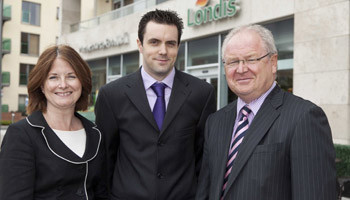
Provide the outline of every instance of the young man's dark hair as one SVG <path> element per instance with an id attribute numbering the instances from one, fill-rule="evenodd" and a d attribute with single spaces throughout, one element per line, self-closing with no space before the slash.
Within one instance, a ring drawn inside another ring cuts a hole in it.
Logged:
<path id="1" fill-rule="evenodd" d="M 182 36 L 183 22 L 181 18 L 180 18 L 176 12 L 169 10 L 160 10 L 156 9 L 155 11 L 151 11 L 142 16 L 142 17 L 139 23 L 138 33 L 138 37 L 142 45 L 143 43 L 143 36 L 144 36 L 147 23 L 151 21 L 161 24 L 174 25 L 177 27 L 178 33 L 178 45 L 180 44 L 181 34 Z"/>

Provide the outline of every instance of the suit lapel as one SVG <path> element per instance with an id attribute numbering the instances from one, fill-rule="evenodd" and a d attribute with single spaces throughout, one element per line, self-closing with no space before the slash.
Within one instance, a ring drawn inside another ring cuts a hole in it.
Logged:
<path id="1" fill-rule="evenodd" d="M 148 100 L 141 75 L 141 67 L 138 71 L 132 74 L 128 77 L 128 81 L 126 85 L 127 89 L 125 90 L 126 95 L 128 96 L 130 100 L 136 107 L 149 123 L 158 131 L 158 127 L 155 120 L 149 105 Z"/>
<path id="2" fill-rule="evenodd" d="M 240 147 L 239 152 L 233 164 L 227 187 L 224 196 L 225 196 L 227 192 L 248 160 L 252 154 L 255 148 L 259 143 L 260 141 L 268 131 L 274 122 L 278 117 L 280 113 L 277 109 L 283 102 L 283 92 L 277 85 L 268 96 L 265 100 L 254 119 L 249 128 Z"/>
<path id="3" fill-rule="evenodd" d="M 183 104 L 188 96 L 191 92 L 191 91 L 188 87 L 189 83 L 187 79 L 181 74 L 184 73 L 177 70 L 176 69 L 175 74 L 174 81 L 169 102 L 167 108 L 166 114 L 164 119 L 162 127 L 161 134 L 161 136 L 168 127 L 174 118 L 177 114 Z"/>
<path id="4" fill-rule="evenodd" d="M 49 126 L 46 121 L 44 117 L 40 111 L 36 111 L 26 118 L 28 122 L 31 126 L 42 129 L 41 133 L 44 138 L 46 144 L 50 151 L 58 157 L 66 161 L 71 162 L 75 164 L 79 164 L 90 161 L 92 159 L 97 155 L 99 148 L 101 140 L 101 134 L 95 129 L 96 125 L 81 116 L 77 113 L 74 115 L 80 119 L 84 127 L 86 134 L 86 148 L 84 154 L 82 158 L 76 154 L 68 147 L 64 143 Z"/>

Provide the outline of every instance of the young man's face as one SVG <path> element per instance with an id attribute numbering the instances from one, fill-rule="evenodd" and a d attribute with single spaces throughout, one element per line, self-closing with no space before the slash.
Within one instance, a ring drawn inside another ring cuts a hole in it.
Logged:
<path id="1" fill-rule="evenodd" d="M 171 71 L 173 67 L 177 57 L 179 45 L 178 36 L 178 31 L 176 26 L 174 25 L 161 24 L 151 21 L 147 23 L 143 39 L 143 44 L 138 39 L 137 42 L 140 52 L 143 56 L 143 66 L 146 72 L 151 75 L 155 79 L 160 81 L 164 79 Z"/>

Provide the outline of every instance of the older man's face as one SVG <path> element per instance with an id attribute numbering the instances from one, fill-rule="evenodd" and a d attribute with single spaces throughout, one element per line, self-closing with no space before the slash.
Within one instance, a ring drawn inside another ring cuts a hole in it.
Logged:
<path id="1" fill-rule="evenodd" d="M 238 96 L 247 103 L 249 103 L 258 98 L 270 88 L 274 80 L 277 69 L 277 54 L 272 54 L 265 57 L 253 64 L 240 62 L 236 67 L 229 64 L 237 60 L 246 60 L 259 58 L 269 53 L 264 49 L 262 40 L 256 32 L 249 30 L 243 30 L 232 37 L 228 43 L 226 48 L 224 57 L 226 78 L 229 88 Z"/>

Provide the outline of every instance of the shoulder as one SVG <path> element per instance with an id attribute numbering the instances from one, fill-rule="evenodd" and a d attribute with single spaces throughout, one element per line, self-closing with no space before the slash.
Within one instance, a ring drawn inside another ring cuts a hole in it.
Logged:
<path id="1" fill-rule="evenodd" d="M 26 118 L 10 125 L 9 126 L 6 131 L 3 142 L 3 146 L 5 142 L 12 143 L 21 143 L 24 141 L 29 141 L 32 139 L 28 139 L 33 137 L 37 134 L 33 134 L 36 132 L 40 132 L 41 131 L 37 130 L 30 125 L 27 120 L 27 118 Z"/>
<path id="2" fill-rule="evenodd" d="M 284 93 L 285 101 L 285 105 L 289 106 L 287 107 L 292 107 L 295 109 L 300 109 L 306 110 L 314 108 L 321 108 L 314 103 L 309 100 L 305 99 L 301 97 L 288 92 L 283 91 Z"/>
<path id="3" fill-rule="evenodd" d="M 232 115 L 236 113 L 235 111 L 237 104 L 237 100 L 234 101 L 221 108 L 215 112 L 211 114 L 208 118 L 208 121 L 215 121 L 219 120 L 219 121 L 225 118 L 229 115 Z"/>

